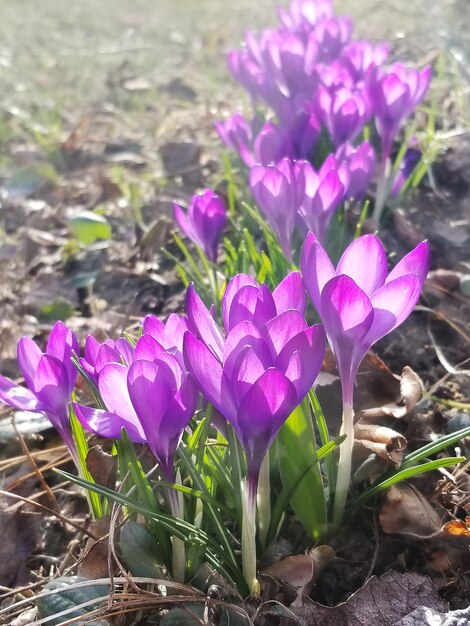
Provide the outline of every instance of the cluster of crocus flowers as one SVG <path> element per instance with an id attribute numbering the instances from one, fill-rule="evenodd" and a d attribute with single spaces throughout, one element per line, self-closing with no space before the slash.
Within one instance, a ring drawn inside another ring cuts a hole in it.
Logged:
<path id="1" fill-rule="evenodd" d="M 422 100 L 430 83 L 431 67 L 420 70 L 406 67 L 399 62 L 385 67 L 389 50 L 386 44 L 373 45 L 369 42 L 352 38 L 352 23 L 348 19 L 335 17 L 331 0 L 294 0 L 288 9 L 279 10 L 280 27 L 262 31 L 257 36 L 247 33 L 243 48 L 229 52 L 228 65 L 233 77 L 244 87 L 259 110 L 258 103 L 262 102 L 272 109 L 277 119 L 264 128 L 258 114 L 251 124 L 239 114 L 216 125 L 221 141 L 237 152 L 248 167 L 273 165 L 285 158 L 296 160 L 315 158 L 316 164 L 323 149 L 345 153 L 347 144 L 360 141 L 362 136 L 375 136 L 368 126 L 374 122 L 379 140 L 376 149 L 380 164 L 375 219 L 379 219 L 390 188 L 388 180 L 391 169 L 388 165 L 394 140 L 398 135 L 402 122 L 409 117 Z M 376 160 L 362 150 L 354 162 L 367 161 L 361 183 L 370 183 Z M 348 199 L 363 200 L 366 191 L 355 186 L 360 177 L 353 176 L 352 188 Z"/>
<path id="2" fill-rule="evenodd" d="M 254 166 L 250 172 L 250 188 L 258 206 L 277 236 L 286 257 L 292 261 L 292 240 L 295 228 L 303 236 L 310 230 L 314 232 L 318 239 L 324 243 L 329 224 L 335 212 L 343 201 L 351 197 L 354 192 L 358 198 L 361 192 L 360 185 L 360 176 L 363 171 L 362 179 L 364 183 L 369 179 L 368 164 L 364 158 L 364 167 L 360 162 L 360 156 L 356 159 L 353 184 L 356 185 L 350 190 L 350 179 L 349 168 L 353 166 L 351 157 L 350 166 L 346 158 L 341 161 L 331 154 L 317 172 L 309 162 L 300 160 L 294 162 L 289 159 L 283 159 L 276 164 L 265 166 Z"/>
<path id="3" fill-rule="evenodd" d="M 281 427 L 314 385 L 323 360 L 326 337 L 337 360 L 342 385 L 344 441 L 341 445 L 334 504 L 334 522 L 340 524 L 348 492 L 354 434 L 353 390 L 359 364 L 373 344 L 404 321 L 417 303 L 429 266 L 429 246 L 424 241 L 388 272 L 386 253 L 378 237 L 367 235 L 352 241 L 335 268 L 318 239 L 309 232 L 301 251 L 301 273 L 291 271 L 273 291 L 247 274 L 238 274 L 228 282 L 221 303 L 221 324 L 216 320 L 213 310 L 206 307 L 191 284 L 186 293 L 186 317 L 172 313 L 165 323 L 150 314 L 143 319 L 137 342 L 124 338 L 102 342 L 88 336 L 81 358 L 76 337 L 61 321 L 54 326 L 44 354 L 32 340 L 24 337 L 18 343 L 18 360 L 27 388 L 0 376 L 0 399 L 16 409 L 44 412 L 55 426 L 76 458 L 69 414 L 77 372 L 74 360 L 92 384 L 99 407 L 72 402 L 74 413 L 87 431 L 118 441 L 124 428 L 132 442 L 147 444 L 157 462 L 163 481 L 176 482 L 175 457 L 184 433 L 200 404 L 212 404 L 219 418 L 229 422 L 245 453 L 247 470 L 243 488 L 242 560 L 245 579 L 253 592 L 258 589 L 256 563 L 256 501 L 261 467 Z M 173 577 L 183 581 L 185 568 L 184 544 L 173 538 Z M 184 515 L 175 489 L 167 488 L 168 505 L 176 518 Z M 305 318 L 307 292 L 322 323 L 309 326 Z"/>

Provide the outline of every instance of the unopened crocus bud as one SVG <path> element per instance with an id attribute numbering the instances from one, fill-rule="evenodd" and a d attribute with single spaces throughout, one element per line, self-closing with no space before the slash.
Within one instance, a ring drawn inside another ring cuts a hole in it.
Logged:
<path id="1" fill-rule="evenodd" d="M 347 188 L 346 197 L 358 201 L 362 201 L 366 193 L 373 176 L 376 162 L 375 152 L 372 146 L 367 142 L 362 142 L 357 148 L 348 143 L 342 145 L 336 152 L 336 157 L 339 163 L 345 163 L 348 169 L 349 175 L 349 183 Z"/>
<path id="2" fill-rule="evenodd" d="M 319 241 L 325 242 L 328 227 L 332 218 L 340 203 L 344 200 L 349 181 L 348 169 L 346 165 L 338 162 L 334 155 L 330 155 L 317 173 L 310 163 L 303 161 L 297 162 L 297 167 L 304 182 L 304 194 L 299 204 L 298 213 L 300 223 L 305 229 L 314 232 Z"/>
<path id="3" fill-rule="evenodd" d="M 206 256 L 210 261 L 215 262 L 217 258 L 217 251 L 223 229 L 226 223 L 227 217 L 225 204 L 221 198 L 211 190 L 207 189 L 202 194 L 193 196 L 192 200 L 187 212 L 178 204 L 174 203 L 174 214 L 175 220 L 180 228 L 189 239 L 203 250 Z"/>
<path id="4" fill-rule="evenodd" d="M 353 140 L 363 128 L 370 116 L 370 107 L 365 93 L 357 90 L 351 91 L 345 88 L 341 88 L 337 90 L 333 90 L 320 86 L 316 95 L 316 109 L 320 118 L 325 126 L 335 147 L 338 147 L 345 142 Z"/>
<path id="5" fill-rule="evenodd" d="M 390 197 L 393 198 L 397 197 L 401 191 L 409 177 L 412 173 L 419 162 L 422 155 L 421 151 L 416 147 L 410 147 L 406 152 L 395 175 L 390 193 Z"/>
<path id="6" fill-rule="evenodd" d="M 276 234 L 286 257 L 291 261 L 292 255 L 291 242 L 296 220 L 296 214 L 299 200 L 302 196 L 302 190 L 298 186 L 299 182 L 296 177 L 296 168 L 293 162 L 288 159 L 282 159 L 279 163 L 265 167 L 261 166 L 254 166 L 250 172 L 250 187 L 254 197 L 261 211 L 266 218 Z"/>

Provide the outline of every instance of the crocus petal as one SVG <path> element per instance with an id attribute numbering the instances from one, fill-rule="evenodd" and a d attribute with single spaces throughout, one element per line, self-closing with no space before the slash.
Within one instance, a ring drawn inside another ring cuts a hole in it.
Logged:
<path id="1" fill-rule="evenodd" d="M 19 410 L 30 411 L 41 411 L 40 404 L 35 395 L 28 389 L 17 385 L 8 379 L 0 375 L 0 400 L 12 407 Z"/>
<path id="2" fill-rule="evenodd" d="M 264 354 L 255 350 L 252 346 L 245 345 L 238 353 L 234 362 L 230 378 L 234 401 L 238 405 L 241 403 L 246 393 L 251 387 L 263 374 L 272 363 L 272 360 L 268 351 Z"/>
<path id="3" fill-rule="evenodd" d="M 325 350 L 325 331 L 322 325 L 318 324 L 306 329 L 291 339 L 283 348 L 275 362 L 275 367 L 286 375 L 287 378 L 293 383 L 296 390 L 298 403 L 300 402 L 312 386 L 321 368 Z"/>
<path id="4" fill-rule="evenodd" d="M 429 244 L 427 241 L 423 241 L 415 248 L 404 257 L 399 262 L 390 273 L 385 282 L 388 283 L 402 276 L 413 274 L 418 276 L 422 286 L 429 270 L 430 262 L 430 253 Z"/>
<path id="5" fill-rule="evenodd" d="M 272 294 L 278 315 L 283 312 L 292 309 L 296 310 L 303 314 L 305 313 L 306 305 L 306 298 L 305 289 L 300 272 L 290 272 L 274 290 Z"/>
<path id="6" fill-rule="evenodd" d="M 233 299 L 236 294 L 240 289 L 242 287 L 249 285 L 253 287 L 258 287 L 258 283 L 250 276 L 246 274 L 238 274 L 228 282 L 222 300 L 222 318 L 224 326 L 227 332 L 229 331 L 229 323 L 230 311 Z"/>
<path id="7" fill-rule="evenodd" d="M 349 276 L 341 275 L 330 280 L 322 290 L 321 301 L 322 319 L 329 337 L 344 337 L 357 342 L 361 341 L 371 326 L 373 319 L 373 309 L 370 299 L 362 289 Z"/>
<path id="8" fill-rule="evenodd" d="M 34 380 L 39 361 L 42 355 L 41 351 L 37 344 L 29 337 L 23 337 L 18 341 L 17 350 L 17 355 L 18 365 L 21 372 L 29 389 L 34 390 Z"/>
<path id="9" fill-rule="evenodd" d="M 78 355 L 79 353 L 79 347 L 77 339 L 70 329 L 62 322 L 58 321 L 54 326 L 50 334 L 47 346 L 46 352 L 54 356 L 63 362 L 66 367 L 70 364 L 65 362 L 65 359 L 70 359 L 72 351 L 73 352 Z"/>
<path id="10" fill-rule="evenodd" d="M 365 235 L 356 239 L 350 244 L 341 257 L 336 270 L 338 275 L 343 274 L 350 276 L 361 289 L 369 296 L 384 284 L 387 273 L 387 260 L 384 248 L 380 240 L 373 235 Z"/>
<path id="11" fill-rule="evenodd" d="M 239 289 L 234 296 L 230 310 L 228 331 L 235 327 L 239 323 L 245 321 L 253 320 L 256 325 L 259 326 L 276 316 L 276 309 L 273 297 L 266 285 L 254 287 L 248 285 Z"/>
<path id="12" fill-rule="evenodd" d="M 269 358 L 270 352 L 267 344 L 257 327 L 250 321 L 245 321 L 237 325 L 231 330 L 226 339 L 223 356 L 223 368 L 226 375 L 231 379 L 233 365 L 241 349 L 247 346 L 254 347 L 259 353 L 265 357 Z"/>
<path id="13" fill-rule="evenodd" d="M 293 384 L 280 372 L 273 368 L 268 370 L 254 383 L 246 394 L 238 411 L 235 427 L 238 436 L 247 454 L 248 462 L 260 465 L 263 458 L 282 424 L 297 404 L 296 392 Z"/>
<path id="14" fill-rule="evenodd" d="M 84 351 L 84 359 L 89 365 L 94 366 L 101 345 L 93 335 L 88 335 L 85 342 Z"/>
<path id="15" fill-rule="evenodd" d="M 129 367 L 128 382 L 129 395 L 135 410 L 146 436 L 147 441 L 154 453 L 159 447 L 163 449 L 167 446 L 165 441 L 158 441 L 161 436 L 160 429 L 161 422 L 166 416 L 170 404 L 171 392 L 163 378 L 159 376 L 160 366 L 150 361 L 140 360 L 135 362 Z"/>
<path id="16" fill-rule="evenodd" d="M 199 238 L 187 213 L 183 209 L 179 204 L 173 203 L 173 209 L 174 219 L 181 230 L 191 241 L 200 247 L 202 247 L 202 243 Z"/>
<path id="17" fill-rule="evenodd" d="M 366 339 L 371 345 L 402 323 L 410 314 L 414 308 L 420 296 L 422 284 L 419 277 L 414 275 L 408 275 L 399 277 L 385 285 L 371 296 L 371 303 L 374 308 L 374 320 L 367 334 Z"/>
<path id="18" fill-rule="evenodd" d="M 152 361 L 159 355 L 165 351 L 164 347 L 152 336 L 149 334 L 143 334 L 138 340 L 135 347 L 134 354 L 134 360 L 142 360 Z"/>
<path id="19" fill-rule="evenodd" d="M 186 308 L 190 329 L 197 337 L 201 339 L 219 360 L 222 359 L 224 340 L 220 330 L 211 314 L 209 312 L 196 292 L 192 283 L 188 287 L 186 297 Z"/>
<path id="20" fill-rule="evenodd" d="M 321 293 L 326 283 L 335 276 L 336 272 L 327 254 L 313 234 L 309 232 L 302 248 L 300 261 L 301 273 L 308 292 L 314 306 L 318 313 L 321 314 Z"/>
<path id="21" fill-rule="evenodd" d="M 297 311 L 293 310 L 289 310 L 282 313 L 267 323 L 263 329 L 263 333 L 266 339 L 269 343 L 272 349 L 272 356 L 276 357 L 281 351 L 291 338 L 297 335 L 308 327 L 303 315 Z"/>
<path id="22" fill-rule="evenodd" d="M 120 416 L 130 422 L 137 423 L 137 416 L 129 396 L 127 382 L 128 368 L 124 365 L 116 363 L 109 363 L 103 367 L 99 375 L 98 386 L 101 396 L 105 405 L 110 412 Z"/>
<path id="23" fill-rule="evenodd" d="M 129 421 L 123 417 L 107 411 L 84 406 L 74 403 L 72 404 L 76 415 L 81 424 L 86 430 L 94 433 L 106 438 L 115 439 L 120 439 L 122 434 L 122 428 L 125 428 L 130 440 L 136 443 L 144 443 L 146 440 L 142 429 L 137 421 Z"/>
<path id="24" fill-rule="evenodd" d="M 191 372 L 204 395 L 226 418 L 233 417 L 235 410 L 232 398 L 226 395 L 222 396 L 222 365 L 213 355 L 209 349 L 191 333 L 187 332 L 184 337 L 183 346 L 184 359 L 189 371 Z"/>
<path id="25" fill-rule="evenodd" d="M 100 348 L 97 355 L 95 363 L 95 371 L 97 375 L 102 370 L 104 366 L 110 363 L 117 363 L 122 364 L 120 355 L 114 348 L 107 344 L 103 344 Z"/>
<path id="26" fill-rule="evenodd" d="M 43 354 L 38 364 L 34 385 L 34 392 L 37 398 L 50 412 L 62 415 L 66 414 L 66 406 L 70 399 L 68 376 L 67 371 L 63 363 L 57 358 L 48 354 Z"/>
<path id="27" fill-rule="evenodd" d="M 115 343 L 114 348 L 118 353 L 120 355 L 123 362 L 128 365 L 132 363 L 134 356 L 134 349 L 127 339 L 122 337 L 117 339 Z"/>

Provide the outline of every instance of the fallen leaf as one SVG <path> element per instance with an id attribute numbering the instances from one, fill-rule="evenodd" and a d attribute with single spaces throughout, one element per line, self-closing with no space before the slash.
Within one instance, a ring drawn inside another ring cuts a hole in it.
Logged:
<path id="1" fill-rule="evenodd" d="M 379 578 L 375 577 L 370 578 L 363 587 L 349 597 L 347 601 L 333 607 L 327 607 L 308 599 L 303 608 L 293 610 L 299 617 L 303 618 L 308 626 L 425 626 L 434 622 L 419 621 L 410 620 L 414 610 L 428 609 L 434 611 L 445 612 L 448 607 L 446 602 L 441 599 L 432 581 L 427 577 L 412 573 L 400 573 L 392 570 Z M 440 622 L 435 622 L 440 626 Z"/>
<path id="2" fill-rule="evenodd" d="M 78 570 L 80 576 L 90 579 L 94 579 L 107 578 L 109 575 L 108 562 L 109 540 L 108 536 L 109 532 L 110 516 L 105 516 L 94 521 L 91 525 L 90 529 L 93 534 L 99 540 L 89 538 L 86 543 Z"/>
<path id="3" fill-rule="evenodd" d="M 103 451 L 102 447 L 97 445 L 90 448 L 86 458 L 86 466 L 94 480 L 98 484 L 105 487 L 113 489 L 115 487 L 117 474 L 117 458 Z"/>
<path id="4" fill-rule="evenodd" d="M 360 452 L 361 448 L 374 453 L 380 458 L 391 463 L 396 467 L 400 467 L 403 457 L 407 442 L 404 436 L 390 428 L 374 424 L 358 422 L 354 425 L 355 439 L 355 456 Z"/>
<path id="5" fill-rule="evenodd" d="M 387 491 L 385 501 L 380 510 L 379 518 L 383 531 L 388 534 L 410 535 L 417 538 L 425 538 L 437 535 L 441 528 L 441 520 L 439 515 L 422 494 L 410 484 L 403 483 L 391 486 Z"/>
<path id="6" fill-rule="evenodd" d="M 23 585 L 31 581 L 33 576 L 26 566 L 26 562 L 33 551 L 37 548 L 39 541 L 39 531 L 44 518 L 41 514 L 16 510 L 0 511 L 0 526 L 2 534 L 2 539 L 0 545 L 0 586 L 5 587 L 14 587 Z"/>
<path id="7" fill-rule="evenodd" d="M 297 596 L 291 606 L 302 606 L 304 599 L 310 592 L 321 572 L 331 561 L 335 554 L 334 549 L 327 545 L 323 545 L 312 549 L 308 554 L 296 555 L 288 557 L 266 568 L 261 573 L 266 576 L 271 576 L 289 584 L 297 591 Z"/>
<path id="8" fill-rule="evenodd" d="M 399 381 L 399 392 L 395 398 L 394 401 L 366 409 L 362 409 L 358 416 L 363 419 L 368 419 L 376 417 L 387 416 L 400 419 L 411 413 L 411 412 L 422 397 L 424 392 L 424 386 L 419 376 L 409 367 L 405 366 L 402 371 Z"/>

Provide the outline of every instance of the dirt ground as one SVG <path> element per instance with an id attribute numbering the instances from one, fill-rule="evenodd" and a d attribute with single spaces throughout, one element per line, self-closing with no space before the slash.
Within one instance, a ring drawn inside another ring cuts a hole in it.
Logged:
<path id="1" fill-rule="evenodd" d="M 0 14 L 0 373 L 16 379 L 16 341 L 24 334 L 43 340 L 55 319 L 63 314 L 82 339 L 89 332 L 102 337 L 122 332 L 149 312 L 163 316 L 182 307 L 182 290 L 175 271 L 161 251 L 164 246 L 172 247 L 169 218 L 172 200 L 188 198 L 198 188 L 221 181 L 220 146 L 213 129 L 213 122 L 244 104 L 241 92 L 229 79 L 223 54 L 238 43 L 247 28 L 263 27 L 275 22 L 273 0 L 242 0 L 232 4 L 211 0 L 83 0 L 79 2 L 48 0 L 2 0 Z M 425 237 L 432 243 L 432 271 L 417 311 L 400 329 L 377 345 L 377 352 L 394 374 L 407 365 L 418 373 L 433 396 L 412 421 L 397 427 L 403 433 L 418 428 L 419 438 L 470 425 L 470 136 L 469 75 L 470 39 L 464 23 L 470 19 L 470 5 L 464 0 L 428 4 L 425 0 L 389 2 L 343 0 L 336 3 L 338 12 L 352 16 L 361 35 L 391 41 L 396 55 L 419 62 L 443 60 L 432 91 L 439 103 L 440 156 L 420 188 L 407 197 L 391 218 L 384 233 L 385 245 L 399 257 Z M 364 522 L 364 530 L 335 546 L 344 562 L 361 561 L 361 566 L 344 570 L 339 566 L 318 585 L 316 600 L 332 605 L 344 599 L 372 573 L 381 574 L 400 565 L 438 577 L 437 557 L 426 542 L 380 535 L 380 554 L 377 558 L 377 519 Z M 68 534 L 58 538 L 55 524 L 39 529 L 40 519 L 28 516 L 25 523 L 8 519 L 9 544 L 22 547 L 18 552 L 0 549 L 0 561 L 14 560 L 16 566 L 0 573 L 0 591 L 41 580 L 57 567 L 65 571 L 62 550 Z M 27 470 L 7 409 L 0 406 L 0 488 L 28 496 L 38 486 Z M 81 249 L 73 239 L 70 221 L 84 210 L 99 208 L 112 226 L 112 239 Z M 62 452 L 43 420 L 19 414 L 16 419 L 28 445 L 42 449 L 43 463 L 63 463 Z M 456 558 L 453 572 L 438 580 L 442 597 L 455 609 L 470 604 L 467 576 L 468 560 Z M 71 517 L 84 515 L 84 501 L 60 493 L 59 502 Z M 470 513 L 465 501 L 453 500 L 453 515 L 462 517 Z"/>

